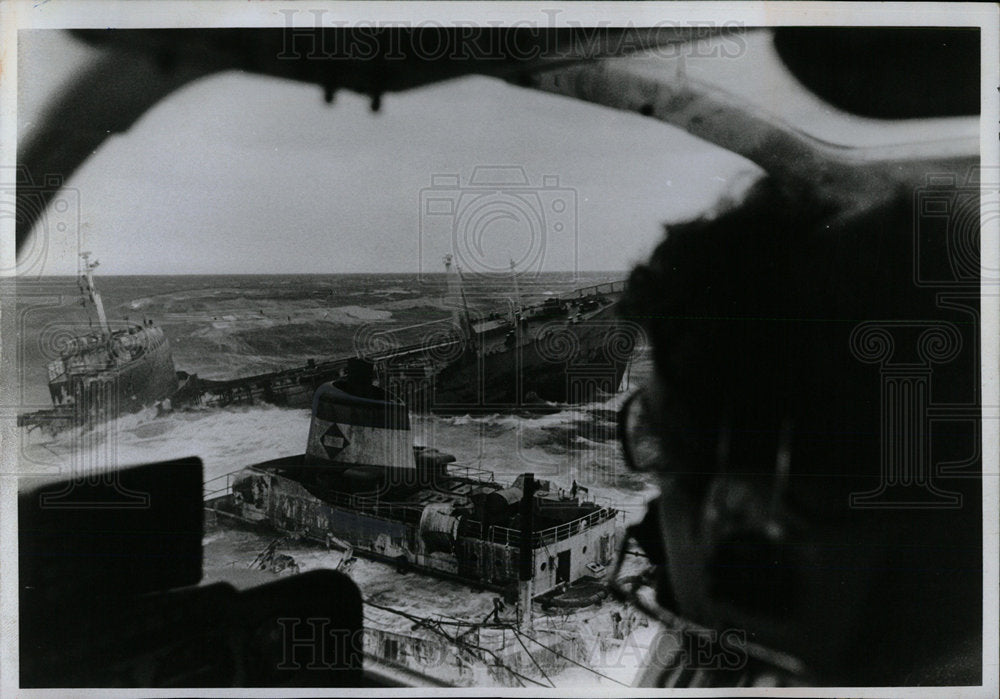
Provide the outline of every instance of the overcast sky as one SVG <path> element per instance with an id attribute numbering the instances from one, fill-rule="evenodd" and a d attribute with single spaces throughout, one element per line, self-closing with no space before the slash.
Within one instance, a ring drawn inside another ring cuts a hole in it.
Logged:
<path id="1" fill-rule="evenodd" d="M 229 72 L 193 83 L 160 103 L 124 134 L 110 138 L 67 184 L 79 192 L 82 244 L 71 234 L 49 238 L 43 274 L 73 274 L 79 248 L 94 251 L 105 274 L 418 272 L 441 270 L 441 257 L 452 250 L 448 216 L 422 217 L 421 196 L 435 175 L 459 175 L 459 185 L 434 198 L 452 198 L 462 231 L 478 240 L 483 267 L 502 268 L 512 256 L 546 270 L 624 270 L 645 257 L 661 237 L 663 222 L 691 217 L 714 205 L 724 192 L 743 188 L 760 171 L 746 160 L 655 120 L 475 76 L 385 96 L 380 113 L 372 114 L 367 99 L 343 90 L 332 105 L 324 104 L 319 86 Z M 846 119 L 800 88 L 775 58 L 766 34 L 747 35 L 744 53 L 732 61 L 687 61 L 689 75 L 709 68 L 730 90 L 827 140 L 871 144 L 912 139 L 917 132 L 871 120 Z M 43 104 L 94 51 L 62 32 L 37 30 L 19 33 L 19 134 L 29 131 Z M 534 186 L 553 175 L 557 183 L 537 206 L 549 204 L 556 195 L 577 206 L 547 223 L 564 223 L 563 230 L 532 235 L 526 218 L 507 206 L 481 206 L 476 216 L 462 192 L 476 166 L 520 166 Z M 920 133 L 939 134 L 949 124 L 916 123 Z"/>
<path id="2" fill-rule="evenodd" d="M 653 120 L 514 86 L 495 79 L 471 77 L 385 97 L 381 112 L 373 115 L 366 99 L 345 91 L 330 105 L 324 104 L 320 88 L 287 81 L 232 73 L 204 79 L 172 95 L 144 116 L 129 132 L 109 139 L 67 184 L 80 192 L 82 245 L 101 259 L 103 274 L 154 274 L 420 271 L 422 253 L 424 269 L 439 270 L 448 245 L 447 237 L 427 232 L 421 247 L 421 192 L 436 174 L 459 174 L 458 198 L 476 166 L 511 165 L 522 167 L 533 185 L 552 174 L 578 209 L 564 213 L 564 231 L 546 235 L 543 254 L 524 217 L 482 214 L 472 225 L 481 236 L 483 264 L 500 267 L 511 257 L 542 264 L 544 270 L 623 270 L 647 254 L 659 237 L 664 219 L 691 216 L 714 203 L 733 178 L 755 168 L 744 160 Z M 29 130 L 42 104 L 92 51 L 62 32 L 22 32 L 19 65 L 19 133 Z M 50 239 L 44 274 L 73 274 L 77 242 L 71 235 Z"/>

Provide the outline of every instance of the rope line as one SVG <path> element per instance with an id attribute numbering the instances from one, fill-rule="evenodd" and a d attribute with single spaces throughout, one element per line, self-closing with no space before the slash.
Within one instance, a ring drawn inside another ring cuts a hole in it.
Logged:
<path id="1" fill-rule="evenodd" d="M 543 669 L 524 643 L 519 632 L 514 628 L 514 634 L 516 639 L 543 677 L 548 681 L 552 688 L 555 688 L 556 686 Z"/>
<path id="2" fill-rule="evenodd" d="M 547 646 L 528 634 L 521 632 L 528 638 L 543 648 L 568 661 L 573 664 L 578 666 L 594 674 L 628 688 L 629 685 L 584 665 L 573 659 L 552 648 Z M 511 627 L 516 633 L 517 631 Z"/>
<path id="3" fill-rule="evenodd" d="M 488 654 L 493 658 L 494 664 L 512 674 L 523 688 L 523 679 L 541 687 L 547 687 L 544 683 L 515 671 L 504 663 L 492 650 L 483 647 L 454 637 L 446 633 L 438 626 L 443 622 L 422 617 L 389 607 L 372 603 L 365 599 L 365 604 L 388 612 L 397 614 L 425 627 L 456 645 L 476 655 L 476 651 Z M 480 656 L 480 660 L 486 660 Z"/>

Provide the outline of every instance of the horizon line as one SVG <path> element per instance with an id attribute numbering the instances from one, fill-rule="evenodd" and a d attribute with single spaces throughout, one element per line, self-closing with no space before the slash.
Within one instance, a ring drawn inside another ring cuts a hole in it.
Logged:
<path id="1" fill-rule="evenodd" d="M 448 273 L 444 271 L 437 272 L 391 271 L 358 272 L 208 272 L 186 273 L 157 273 L 147 272 L 125 273 L 101 273 L 99 277 L 142 276 L 183 276 L 187 277 L 208 276 L 313 276 L 317 275 L 346 276 L 401 274 L 436 276 L 444 276 Z M 591 270 L 547 270 L 543 272 L 521 272 L 520 276 L 531 276 L 547 274 L 590 274 L 629 273 L 631 269 L 595 269 Z M 16 274 L 4 278 L 29 280 L 41 278 L 64 277 L 76 277 L 76 273 L 59 273 L 61 274 L 21 275 Z M 478 272 L 473 276 L 509 276 L 510 272 Z"/>

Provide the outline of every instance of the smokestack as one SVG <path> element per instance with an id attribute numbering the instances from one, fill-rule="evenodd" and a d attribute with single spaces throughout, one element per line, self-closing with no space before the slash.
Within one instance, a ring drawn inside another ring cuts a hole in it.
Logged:
<path id="1" fill-rule="evenodd" d="M 532 582 L 534 566 L 532 541 L 534 534 L 533 512 L 534 496 L 536 488 L 533 473 L 524 473 L 523 478 L 523 494 L 520 505 L 521 533 L 519 579 L 519 593 L 522 616 L 521 623 L 523 628 L 530 629 L 532 624 L 531 606 L 532 600 Z"/>
<path id="2" fill-rule="evenodd" d="M 346 381 L 350 389 L 354 389 L 357 392 L 363 394 L 373 385 L 374 377 L 374 363 L 361 358 L 352 357 L 348 359 L 345 374 Z"/>

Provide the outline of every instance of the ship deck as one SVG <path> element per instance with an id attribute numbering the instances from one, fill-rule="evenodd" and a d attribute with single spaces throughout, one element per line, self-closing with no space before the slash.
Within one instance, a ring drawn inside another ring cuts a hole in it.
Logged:
<path id="1" fill-rule="evenodd" d="M 492 480 L 474 477 L 469 473 L 480 471 L 457 465 L 447 476 L 437 479 L 432 486 L 399 486 L 387 487 L 375 495 L 343 492 L 329 488 L 305 487 L 311 497 L 331 507 L 376 518 L 395 521 L 416 526 L 425 507 L 437 503 L 468 506 L 473 493 L 482 489 L 501 490 L 504 486 Z M 227 509 L 231 499 L 233 482 L 238 475 L 251 471 L 282 477 L 297 482 L 296 476 L 303 468 L 301 455 L 264 462 L 218 478 L 205 484 L 205 507 Z M 578 509 L 584 512 L 569 520 L 538 528 L 533 534 L 530 548 L 537 549 L 563 541 L 579 533 L 617 517 L 619 512 L 616 508 L 584 502 Z M 497 524 L 485 525 L 477 519 L 466 518 L 462 528 L 464 534 L 493 543 L 513 547 L 521 546 L 521 529 Z"/>

